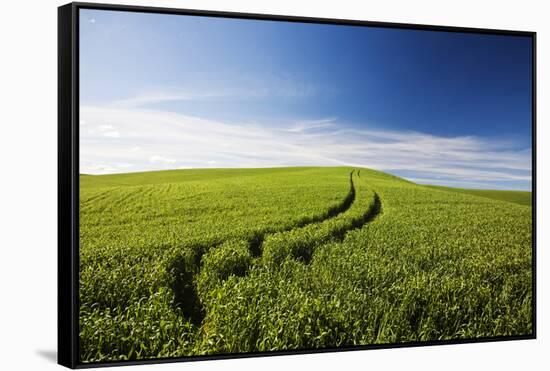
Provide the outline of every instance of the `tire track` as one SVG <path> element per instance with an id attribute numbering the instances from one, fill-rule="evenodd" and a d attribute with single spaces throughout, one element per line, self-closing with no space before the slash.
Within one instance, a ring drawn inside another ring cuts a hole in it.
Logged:
<path id="1" fill-rule="evenodd" d="M 280 265 L 287 259 L 297 260 L 305 264 L 310 264 L 314 252 L 317 247 L 331 241 L 343 241 L 347 233 L 353 230 L 359 229 L 379 216 L 382 211 L 382 205 L 379 195 L 374 191 L 368 188 L 364 181 L 356 191 L 352 173 L 350 177 L 350 192 L 353 196 L 353 200 L 345 210 L 321 222 L 308 224 L 301 228 L 294 228 L 287 231 L 274 233 L 266 235 L 258 245 L 258 250 L 264 254 L 260 257 L 253 257 L 251 252 L 250 241 L 236 240 L 225 242 L 205 255 L 202 261 L 202 269 L 198 276 L 196 283 L 197 303 L 201 306 L 200 311 L 202 315 L 200 319 L 200 325 L 202 325 L 207 309 L 203 309 L 203 305 L 207 308 L 216 300 L 210 295 L 216 287 L 220 287 L 226 279 L 233 275 L 239 277 L 246 277 L 253 266 L 260 266 L 267 269 L 279 269 Z M 319 228 L 323 233 L 317 235 L 309 233 Z M 278 235 L 283 238 L 274 240 L 274 245 L 272 238 Z M 346 215 L 345 211 L 352 212 L 352 215 Z M 352 206 L 358 208 L 355 210 L 349 210 Z M 329 228 L 323 228 L 334 222 Z"/>
<path id="2" fill-rule="evenodd" d="M 312 258 L 315 248 L 330 241 L 342 241 L 347 233 L 352 230 L 361 228 L 367 223 L 373 220 L 381 211 L 381 203 L 380 198 L 377 193 L 365 187 L 360 194 L 355 208 L 344 214 L 333 219 L 328 219 L 320 223 L 306 226 L 302 228 L 294 229 L 285 233 L 278 233 L 270 236 L 264 245 L 263 265 L 268 267 L 275 268 L 282 264 L 285 259 L 292 258 L 303 262 L 308 265 Z"/>
<path id="3" fill-rule="evenodd" d="M 277 231 L 270 231 L 263 233 L 259 233 L 248 240 L 250 250 L 252 257 L 257 258 L 261 257 L 262 253 L 262 246 L 266 237 L 277 233 L 284 233 L 311 225 L 315 225 L 336 217 L 339 215 L 344 213 L 350 209 L 356 198 L 356 190 L 353 181 L 353 175 L 355 170 L 352 170 L 349 176 L 350 188 L 346 196 L 341 203 L 331 208 L 324 214 L 320 217 L 302 221 L 286 228 L 283 228 Z"/>
<path id="4" fill-rule="evenodd" d="M 307 218 L 291 226 L 276 231 L 254 232 L 249 238 L 239 238 L 212 244 L 212 242 L 190 246 L 179 254 L 168 263 L 168 274 L 171 280 L 169 284 L 175 296 L 175 304 L 181 311 L 183 315 L 191 319 L 192 323 L 199 324 L 204 316 L 197 289 L 197 282 L 201 277 L 206 275 L 201 268 L 206 262 L 204 260 L 209 258 L 210 253 L 220 249 L 229 255 L 232 251 L 224 251 L 229 249 L 228 245 L 232 245 L 236 242 L 246 244 L 251 258 L 257 260 L 261 258 L 264 241 L 268 235 L 287 232 L 310 225 L 314 225 L 335 218 L 349 210 L 355 201 L 356 197 L 356 191 L 353 181 L 354 169 L 349 174 L 350 188 L 347 195 L 339 204 L 328 209 L 325 213 L 313 218 Z M 232 274 L 241 276 L 247 273 L 251 265 L 251 261 L 246 264 L 245 268 L 213 273 L 213 279 L 222 282 Z"/>

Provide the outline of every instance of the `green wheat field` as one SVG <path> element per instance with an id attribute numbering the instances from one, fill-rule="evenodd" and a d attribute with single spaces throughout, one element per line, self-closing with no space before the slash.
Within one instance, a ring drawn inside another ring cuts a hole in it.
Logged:
<path id="1" fill-rule="evenodd" d="M 472 190 L 419 185 L 388 174 L 363 168 L 339 167 L 294 167 L 290 168 L 177 170 L 109 175 L 80 175 L 80 356 L 82 362 L 90 362 L 335 347 L 532 334 L 532 216 L 530 192 Z"/>

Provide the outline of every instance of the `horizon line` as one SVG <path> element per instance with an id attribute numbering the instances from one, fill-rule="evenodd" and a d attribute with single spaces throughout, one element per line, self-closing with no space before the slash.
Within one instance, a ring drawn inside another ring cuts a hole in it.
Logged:
<path id="1" fill-rule="evenodd" d="M 318 166 L 320 165 L 312 166 L 303 165 L 289 166 L 279 166 L 252 167 L 216 167 L 194 168 L 195 167 L 182 168 L 164 169 L 140 171 L 120 172 L 116 172 L 105 174 L 101 174 L 79 173 L 79 176 L 101 176 L 124 175 L 160 172 L 178 171 L 199 170 L 250 170 L 273 169 L 298 168 L 355 168 L 375 171 L 390 175 L 411 183 L 422 186 L 433 186 L 459 189 L 480 190 L 501 191 L 524 192 L 533 193 L 532 186 L 528 190 L 522 189 L 506 189 L 484 188 L 473 188 L 461 186 L 457 187 L 446 185 L 431 183 L 420 183 L 392 173 L 371 168 L 354 166 Z"/>

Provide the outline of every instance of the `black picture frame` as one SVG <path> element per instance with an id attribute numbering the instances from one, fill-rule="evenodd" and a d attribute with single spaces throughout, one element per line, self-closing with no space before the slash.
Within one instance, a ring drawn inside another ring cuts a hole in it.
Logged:
<path id="1" fill-rule="evenodd" d="M 85 368 L 105 366 L 145 364 L 203 360 L 314 353 L 333 352 L 387 348 L 393 348 L 532 339 L 536 339 L 536 216 L 537 206 L 536 135 L 536 32 L 441 26 L 307 17 L 197 10 L 76 2 L 58 7 L 58 363 L 69 368 Z M 532 42 L 532 217 L 533 224 L 532 247 L 532 305 L 533 333 L 526 335 L 400 343 L 396 344 L 378 344 L 339 348 L 315 349 L 302 349 L 294 351 L 283 351 L 211 355 L 176 358 L 163 358 L 129 361 L 116 361 L 100 363 L 79 363 L 78 281 L 79 277 L 79 13 L 80 9 L 87 9 L 181 15 L 293 22 L 405 29 L 500 35 L 516 35 L 530 37 Z"/>

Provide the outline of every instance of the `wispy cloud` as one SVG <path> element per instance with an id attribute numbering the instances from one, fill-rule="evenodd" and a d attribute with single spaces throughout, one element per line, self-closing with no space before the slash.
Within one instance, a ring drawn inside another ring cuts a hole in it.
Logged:
<path id="1" fill-rule="evenodd" d="M 228 93 L 219 92 L 215 93 L 193 94 L 182 92 L 177 92 L 177 91 L 169 93 L 163 92 L 156 92 L 143 93 L 131 98 L 114 101 L 111 105 L 115 107 L 132 108 L 136 108 L 159 103 L 175 101 L 201 101 L 221 99 L 231 97 L 235 93 Z"/>
<path id="2" fill-rule="evenodd" d="M 270 125 L 229 123 L 186 116 L 181 114 L 138 108 L 103 106 L 82 106 L 81 118 L 86 121 L 86 131 L 82 130 L 81 143 L 82 172 L 97 173 L 123 172 L 128 170 L 116 164 L 132 164 L 131 171 L 141 171 L 171 168 L 231 167 L 261 167 L 302 165 L 321 166 L 349 165 L 373 168 L 422 182 L 453 185 L 460 184 L 475 184 L 479 187 L 494 188 L 530 188 L 531 176 L 531 149 L 518 147 L 512 142 L 470 136 L 452 137 L 443 137 L 417 132 L 403 132 L 375 129 L 358 129 L 332 118 L 306 121 L 298 120 L 294 125 L 277 127 Z M 105 134 L 115 130 L 121 134 L 116 141 L 104 140 Z"/>
<path id="3" fill-rule="evenodd" d="M 102 124 L 98 126 L 98 128 L 99 130 L 104 132 L 106 131 L 110 131 L 114 129 L 114 126 L 109 124 Z"/>
<path id="4" fill-rule="evenodd" d="M 88 163 L 85 161 L 81 161 L 81 173 L 86 174 L 99 174 L 116 172 L 118 168 L 113 166 L 108 165 L 99 163 Z"/>
<path id="5" fill-rule="evenodd" d="M 109 124 L 100 124 L 95 127 L 87 127 L 86 133 L 90 135 L 92 135 L 96 133 L 104 137 L 111 138 L 118 138 L 120 137 L 120 133 L 113 125 Z M 85 120 L 81 120 L 81 125 L 83 125 L 84 127 Z"/>
<path id="6" fill-rule="evenodd" d="M 109 131 L 102 134 L 106 137 L 113 138 L 119 138 L 120 136 L 120 132 L 116 131 Z"/>
<path id="7" fill-rule="evenodd" d="M 177 160 L 173 158 L 169 158 L 161 155 L 154 155 L 149 158 L 149 161 L 154 164 L 160 163 L 165 164 L 174 164 L 178 161 Z"/>
<path id="8" fill-rule="evenodd" d="M 298 133 L 303 133 L 309 131 L 322 129 L 326 129 L 334 126 L 337 120 L 336 118 L 325 118 L 327 119 L 314 120 L 302 121 L 298 122 L 290 128 L 285 130 L 289 132 Z"/>
<path id="9" fill-rule="evenodd" d="M 114 100 L 109 103 L 110 107 L 127 108 L 146 108 L 160 103 L 194 101 L 200 102 L 227 101 L 249 101 L 271 99 L 280 99 L 288 101 L 300 101 L 319 96 L 332 96 L 336 94 L 336 90 L 316 83 L 301 80 L 290 76 L 268 75 L 258 76 L 249 72 L 235 77 L 235 81 L 227 82 L 217 87 L 210 86 L 206 89 L 199 86 L 193 86 L 187 89 L 169 87 L 149 88 L 129 98 Z"/>

